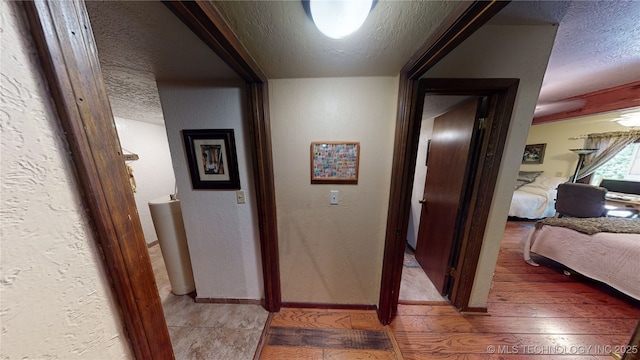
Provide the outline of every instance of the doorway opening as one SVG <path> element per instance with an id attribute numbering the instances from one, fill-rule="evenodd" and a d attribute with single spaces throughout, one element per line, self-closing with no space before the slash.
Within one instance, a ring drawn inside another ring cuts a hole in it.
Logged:
<path id="1" fill-rule="evenodd" d="M 456 204 L 458 209 L 455 216 L 453 228 L 452 244 L 444 255 L 447 259 L 445 273 L 445 282 L 440 292 L 448 293 L 450 302 L 461 311 L 471 310 L 468 305 L 491 203 L 514 103 L 519 79 L 421 79 L 415 81 L 416 90 L 411 95 L 411 115 L 406 123 L 399 123 L 398 127 L 404 127 L 404 138 L 396 140 L 396 147 L 403 143 L 407 146 L 406 156 L 393 167 L 411 169 L 411 174 L 415 172 L 421 122 L 426 95 L 440 95 L 482 97 L 486 107 L 476 130 L 469 145 L 472 150 L 470 163 L 462 180 L 460 197 Z M 394 249 L 385 253 L 379 317 L 382 323 L 388 323 L 397 309 L 407 231 L 407 226 L 400 227 L 393 237 L 387 237 L 386 249 Z M 397 218 L 397 224 L 408 224 L 408 217 L 410 210 L 411 191 L 414 179 L 410 176 L 402 177 L 402 172 L 393 172 L 400 178 L 392 180 L 392 194 L 400 194 L 398 198 L 391 197 L 390 208 L 397 207 L 401 211 L 389 215 Z"/>
<path id="2" fill-rule="evenodd" d="M 419 235 L 425 236 L 425 222 L 420 221 L 425 209 L 425 184 L 427 177 L 429 159 L 432 163 L 435 157 L 431 156 L 431 145 L 434 134 L 434 121 L 464 102 L 471 100 L 474 97 L 464 96 L 430 95 L 425 95 L 420 127 L 415 170 L 413 176 L 414 180 L 411 192 L 410 217 L 407 229 L 406 246 L 403 258 L 403 266 L 399 297 L 399 304 L 430 304 L 447 303 L 449 294 L 441 294 L 416 258 L 416 250 L 418 246 Z"/>
<path id="3" fill-rule="evenodd" d="M 93 223 L 97 242 L 101 247 L 107 274 L 110 278 L 134 354 L 138 358 L 173 358 L 171 343 L 148 254 L 132 191 L 122 191 L 130 186 L 123 162 L 123 157 L 99 64 L 95 42 L 84 2 L 77 0 L 66 2 L 33 1 L 23 4 L 61 122 L 65 130 L 80 182 Z M 207 14 L 216 12 L 210 3 L 177 3 L 165 4 L 185 22 L 198 20 L 199 27 L 207 34 L 200 38 L 238 73 L 246 85 L 247 98 L 246 111 L 250 137 L 247 146 L 253 156 L 253 172 L 264 279 L 264 308 L 269 311 L 279 311 L 280 305 L 276 220 L 268 113 L 266 106 L 266 77 L 252 59 L 245 53 L 239 53 L 236 46 L 237 40 L 219 17 L 210 18 Z M 212 31 L 222 28 L 226 31 Z"/>

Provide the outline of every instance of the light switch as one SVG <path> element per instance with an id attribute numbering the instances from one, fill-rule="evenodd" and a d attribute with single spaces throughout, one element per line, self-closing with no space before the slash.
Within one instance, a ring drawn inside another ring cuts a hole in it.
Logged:
<path id="1" fill-rule="evenodd" d="M 333 205 L 338 205 L 338 191 L 334 190 L 333 190 L 331 191 L 330 192 L 330 204 Z"/>
<path id="2" fill-rule="evenodd" d="M 236 194 L 237 196 L 237 204 L 245 204 L 245 194 L 244 190 L 238 190 Z"/>

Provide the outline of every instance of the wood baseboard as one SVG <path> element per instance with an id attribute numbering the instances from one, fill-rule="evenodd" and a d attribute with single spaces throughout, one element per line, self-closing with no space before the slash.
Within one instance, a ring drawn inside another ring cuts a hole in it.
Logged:
<path id="1" fill-rule="evenodd" d="M 445 300 L 439 301 L 428 301 L 408 300 L 399 300 L 398 303 L 400 305 L 429 305 L 434 306 L 451 305 L 451 303 Z"/>
<path id="2" fill-rule="evenodd" d="M 283 302 L 281 307 L 294 308 L 299 308 L 322 309 L 332 309 L 355 310 L 377 310 L 377 305 L 373 304 L 344 304 L 322 303 L 316 303 L 294 302 Z"/>
<path id="3" fill-rule="evenodd" d="M 490 316 L 486 307 L 470 307 L 465 310 L 466 311 L 461 311 L 461 314 L 466 315 L 481 315 Z"/>
<path id="4" fill-rule="evenodd" d="M 152 242 L 147 244 L 147 248 L 150 248 L 158 244 L 159 242 L 160 241 L 156 240 Z"/>
<path id="5" fill-rule="evenodd" d="M 245 299 L 223 298 L 208 298 L 196 297 L 195 300 L 196 303 L 203 303 L 226 304 L 240 304 L 259 305 L 263 305 L 263 300 L 255 299 Z"/>

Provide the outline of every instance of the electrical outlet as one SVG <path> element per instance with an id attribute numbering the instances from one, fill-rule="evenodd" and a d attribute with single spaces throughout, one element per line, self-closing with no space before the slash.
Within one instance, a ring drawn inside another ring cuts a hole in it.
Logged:
<path id="1" fill-rule="evenodd" d="M 245 204 L 245 194 L 244 190 L 239 190 L 236 192 L 237 198 L 237 204 Z"/>
<path id="2" fill-rule="evenodd" d="M 333 205 L 338 205 L 338 191 L 334 190 L 333 190 L 331 191 L 330 192 L 330 204 Z"/>
<path id="3" fill-rule="evenodd" d="M 557 177 L 562 177 L 562 172 L 556 172 L 555 175 Z"/>

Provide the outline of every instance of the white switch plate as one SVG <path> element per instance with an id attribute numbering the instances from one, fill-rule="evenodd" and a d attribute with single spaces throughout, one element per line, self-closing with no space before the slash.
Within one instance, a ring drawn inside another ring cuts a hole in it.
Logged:
<path id="1" fill-rule="evenodd" d="M 239 190 L 236 192 L 237 198 L 237 203 L 240 204 L 245 204 L 245 194 L 244 190 Z"/>
<path id="2" fill-rule="evenodd" d="M 338 205 L 338 191 L 334 190 L 333 190 L 331 191 L 330 192 L 330 204 L 333 205 Z"/>

